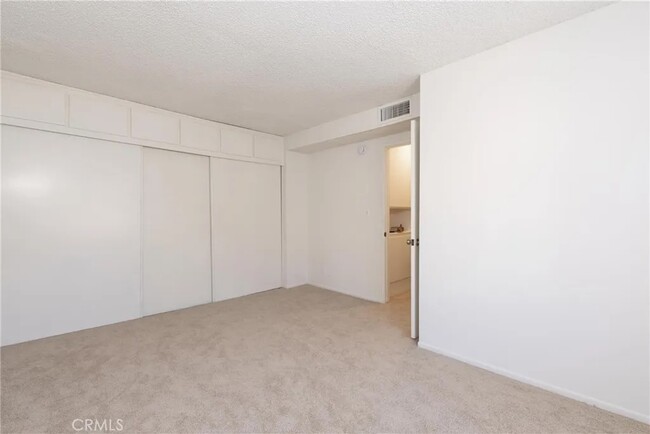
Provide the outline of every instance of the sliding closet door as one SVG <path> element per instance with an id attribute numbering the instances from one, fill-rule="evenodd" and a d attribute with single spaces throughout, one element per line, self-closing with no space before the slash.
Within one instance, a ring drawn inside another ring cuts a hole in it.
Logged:
<path id="1" fill-rule="evenodd" d="M 141 219 L 141 149 L 135 146 L 2 125 L 2 341 L 5 345 L 136 318 L 140 316 Z"/>
<path id="2" fill-rule="evenodd" d="M 213 245 L 213 300 L 217 301 L 232 298 L 279 287 L 281 282 L 281 178 L 279 166 L 211 158 L 212 221 Z"/>
<path id="3" fill-rule="evenodd" d="M 211 302 L 210 206 L 209 157 L 148 148 L 144 148 L 143 205 L 143 309 L 145 315 L 153 314 Z"/>

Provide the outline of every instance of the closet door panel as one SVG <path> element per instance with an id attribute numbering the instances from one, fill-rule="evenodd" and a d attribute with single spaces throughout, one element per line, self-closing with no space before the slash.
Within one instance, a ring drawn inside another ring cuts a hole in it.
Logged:
<path id="1" fill-rule="evenodd" d="M 213 245 L 213 301 L 223 300 L 279 287 L 281 283 L 281 183 L 280 167 L 269 165 L 214 158 L 211 158 L 212 221 Z"/>
<path id="2" fill-rule="evenodd" d="M 2 344 L 6 345 L 132 319 L 140 316 L 141 220 L 141 149 L 135 146 L 2 125 Z"/>
<path id="3" fill-rule="evenodd" d="M 143 306 L 145 315 L 153 314 L 211 302 L 210 204 L 209 158 L 200 156 L 156 149 L 144 148 L 143 203 Z"/>

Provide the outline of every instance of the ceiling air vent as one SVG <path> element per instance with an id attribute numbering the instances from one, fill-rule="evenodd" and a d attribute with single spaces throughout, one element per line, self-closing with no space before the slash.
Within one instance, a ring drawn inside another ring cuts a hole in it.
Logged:
<path id="1" fill-rule="evenodd" d="M 380 122 L 384 122 L 403 116 L 410 114 L 410 99 L 408 99 L 397 103 L 382 107 L 379 108 L 380 114 Z"/>

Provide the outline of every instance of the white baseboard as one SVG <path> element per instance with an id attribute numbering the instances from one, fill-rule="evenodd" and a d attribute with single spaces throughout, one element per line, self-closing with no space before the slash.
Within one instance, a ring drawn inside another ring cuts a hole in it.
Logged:
<path id="1" fill-rule="evenodd" d="M 465 357 L 425 343 L 421 341 L 417 343 L 420 348 L 466 363 L 521 382 L 579 401 L 589 404 L 607 411 L 633 419 L 643 423 L 650 424 L 650 415 L 646 415 L 612 404 L 559 387 L 518 374 L 512 372 L 498 367 Z"/>
<path id="2" fill-rule="evenodd" d="M 369 298 L 357 295 L 352 293 L 345 290 L 337 289 L 320 284 L 316 283 L 308 283 L 309 285 L 317 287 L 335 292 L 346 295 L 356 298 L 372 302 L 379 303 L 386 303 L 383 299 L 381 300 Z"/>

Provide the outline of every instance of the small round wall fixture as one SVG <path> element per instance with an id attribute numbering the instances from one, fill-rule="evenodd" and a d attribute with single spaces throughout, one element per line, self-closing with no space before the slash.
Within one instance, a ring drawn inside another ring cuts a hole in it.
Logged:
<path id="1" fill-rule="evenodd" d="M 359 155 L 364 155 L 366 152 L 366 145 L 364 144 L 362 144 L 358 146 L 357 151 Z"/>

